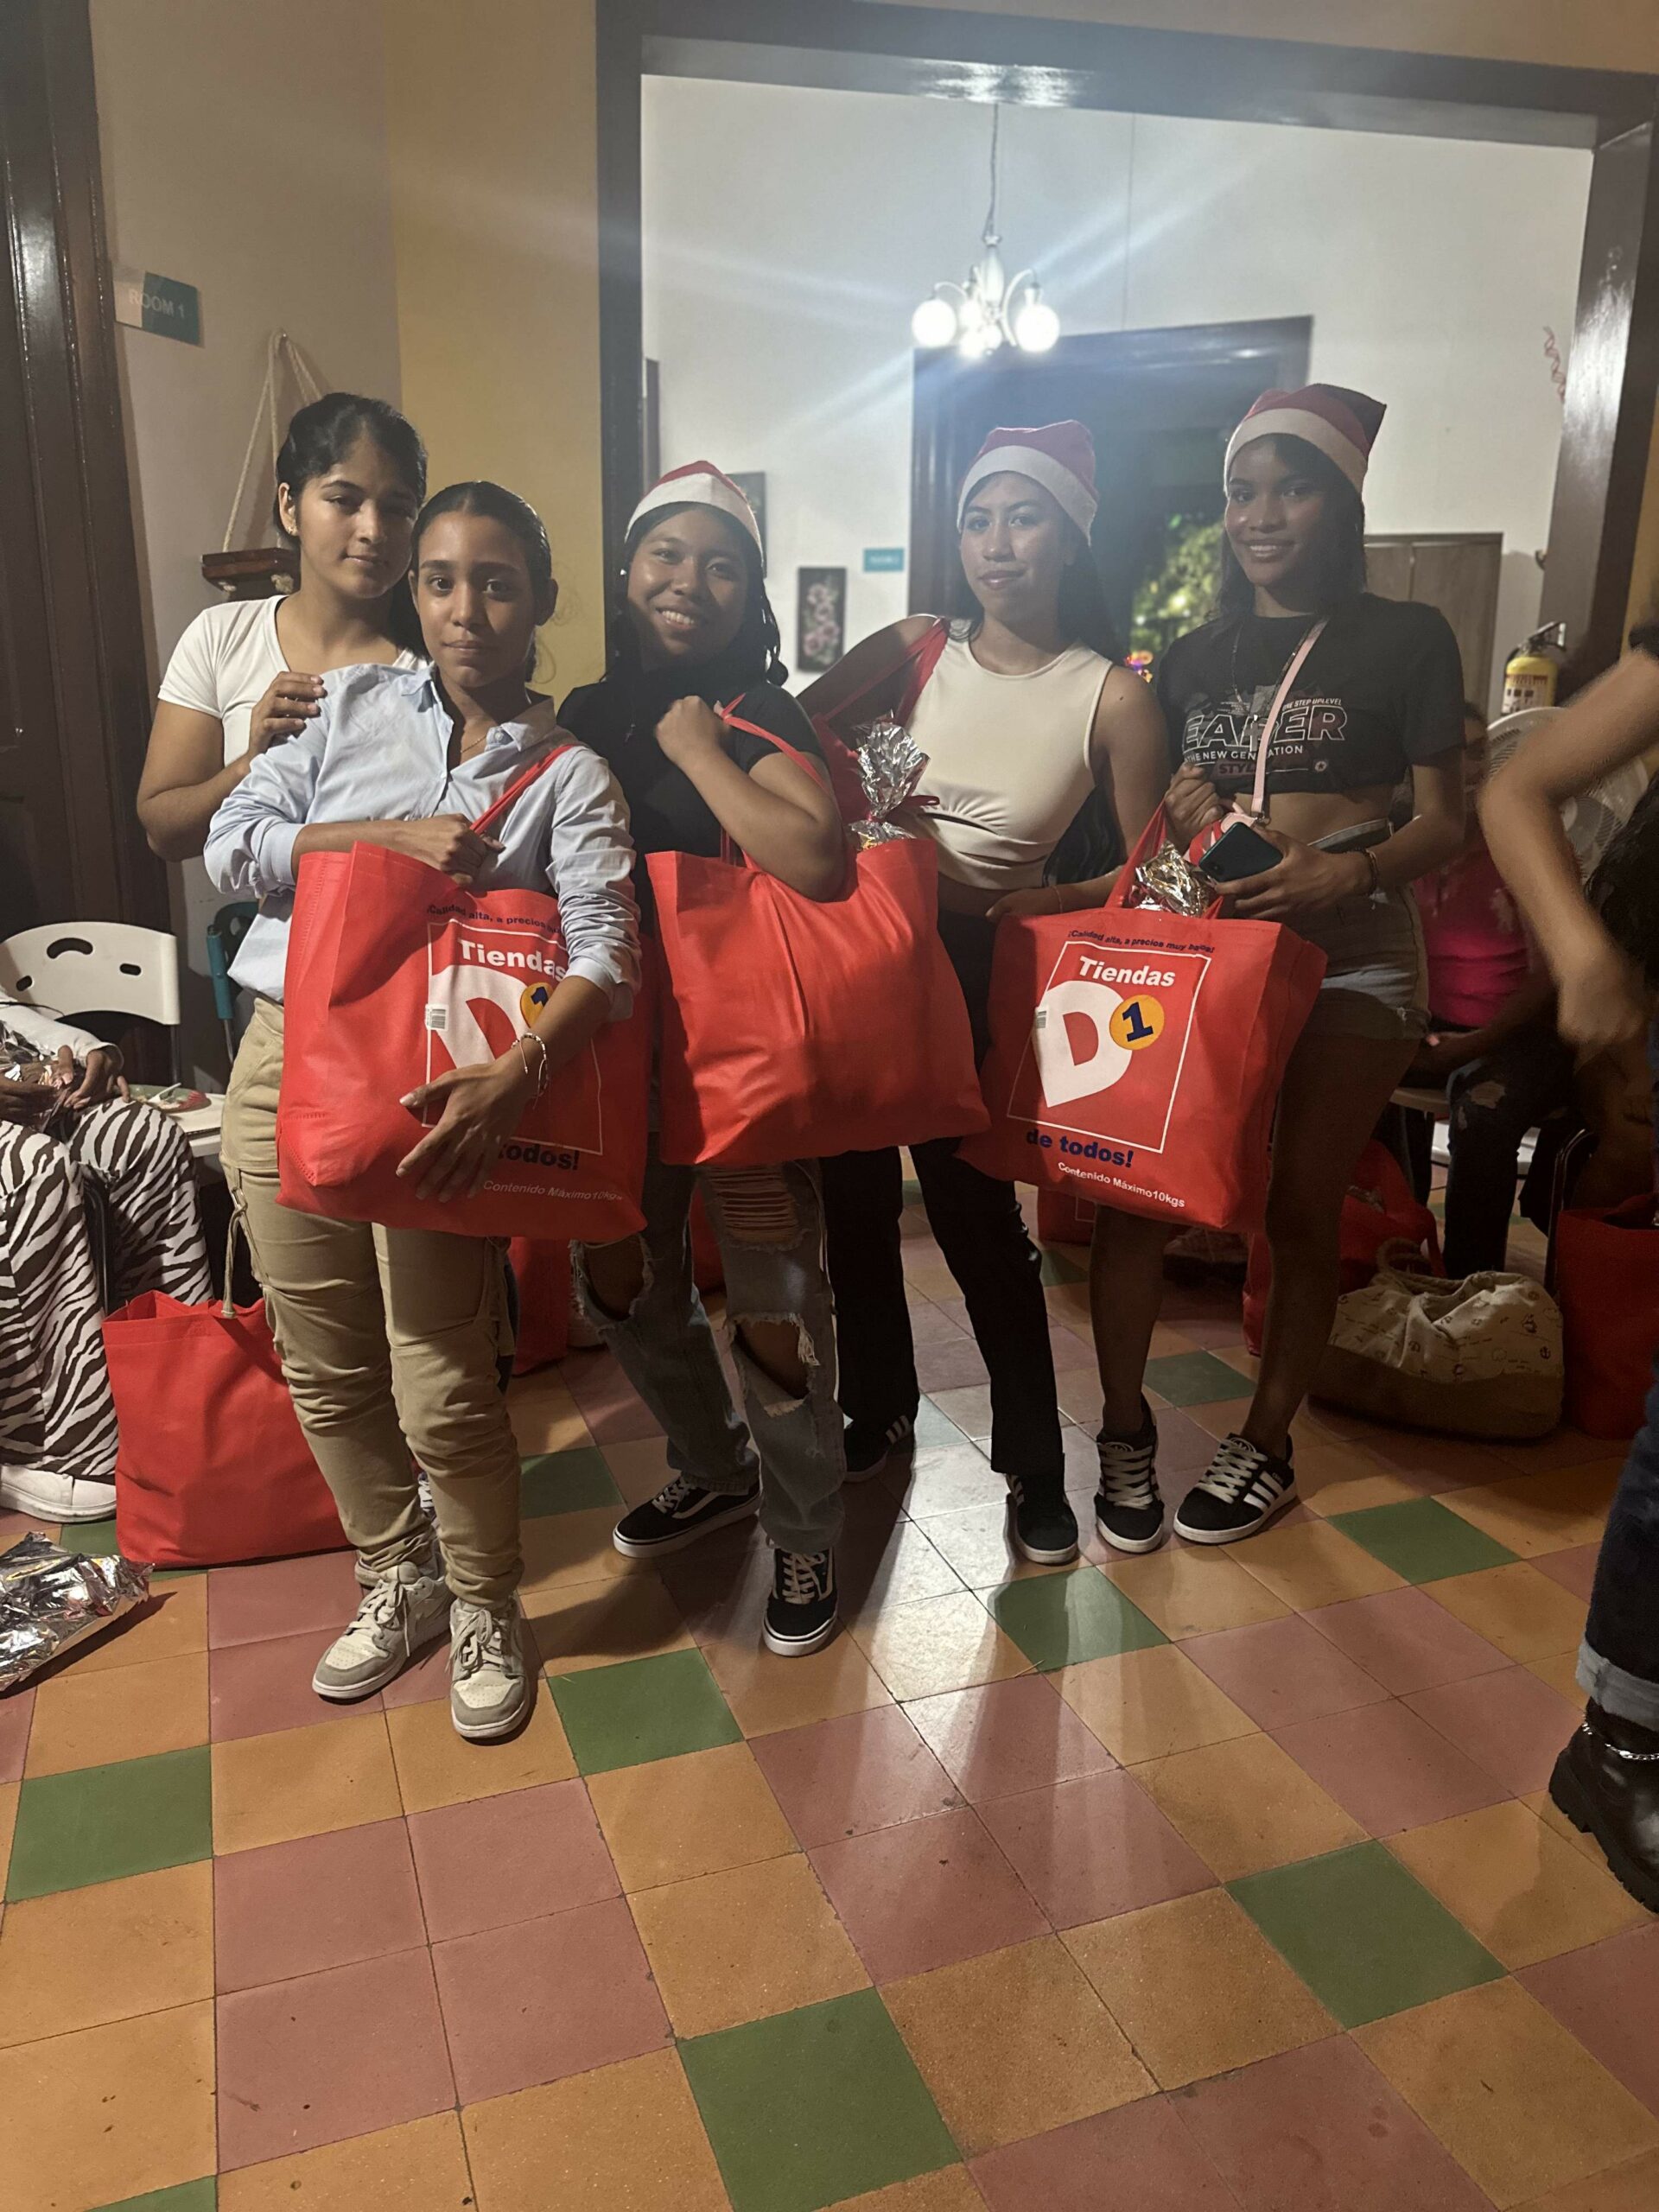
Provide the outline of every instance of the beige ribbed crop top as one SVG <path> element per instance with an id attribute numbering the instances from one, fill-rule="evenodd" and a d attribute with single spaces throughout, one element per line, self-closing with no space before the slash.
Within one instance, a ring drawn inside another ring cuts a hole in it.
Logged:
<path id="1" fill-rule="evenodd" d="M 909 728 L 928 760 L 919 789 L 938 801 L 920 817 L 939 847 L 939 871 L 961 883 L 1001 893 L 1040 884 L 1046 863 L 1094 785 L 1089 746 L 1097 705 L 1111 663 L 1089 648 L 1073 645 L 1040 669 L 1024 674 L 1001 674 L 981 666 L 966 636 L 952 632 L 911 715 Z"/>

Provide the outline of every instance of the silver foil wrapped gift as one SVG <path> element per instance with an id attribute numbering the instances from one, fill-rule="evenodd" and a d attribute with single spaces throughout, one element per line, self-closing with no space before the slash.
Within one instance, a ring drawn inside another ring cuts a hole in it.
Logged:
<path id="1" fill-rule="evenodd" d="M 863 734 L 855 755 L 868 809 L 868 818 L 852 823 L 850 831 L 856 843 L 866 846 L 918 834 L 898 817 L 906 807 L 931 802 L 916 795 L 927 758 L 906 728 L 889 718 L 874 721 Z"/>
<path id="2" fill-rule="evenodd" d="M 1217 893 L 1173 842 L 1166 842 L 1136 869 L 1133 887 L 1128 903 L 1132 906 L 1156 906 L 1173 913 L 1194 918 L 1203 918 L 1215 900 Z"/>
<path id="3" fill-rule="evenodd" d="M 0 1554 L 0 1694 L 17 1686 L 53 1659 L 105 1629 L 148 1597 L 150 1569 L 118 1556 L 93 1557 L 70 1553 L 39 1534 L 30 1534 Z"/>

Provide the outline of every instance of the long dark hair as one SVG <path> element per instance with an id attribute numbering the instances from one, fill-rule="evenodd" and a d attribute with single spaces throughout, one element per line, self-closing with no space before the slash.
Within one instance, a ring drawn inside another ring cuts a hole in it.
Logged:
<path id="1" fill-rule="evenodd" d="M 1361 495 L 1334 463 L 1306 440 L 1281 434 L 1270 439 L 1283 467 L 1306 475 L 1324 493 L 1325 511 L 1318 552 L 1317 600 L 1320 611 L 1328 611 L 1363 594 L 1366 588 L 1364 507 Z M 1217 613 L 1222 619 L 1238 619 L 1253 613 L 1255 606 L 1254 588 L 1249 583 L 1224 530 Z"/>
<path id="2" fill-rule="evenodd" d="M 783 688 L 791 673 L 782 659 L 780 628 L 768 597 L 760 551 L 747 531 L 723 514 L 744 562 L 747 582 L 744 616 L 737 635 L 719 658 L 722 673 L 744 688 L 765 682 Z M 628 587 L 633 557 L 645 537 L 669 519 L 703 503 L 687 501 L 652 510 L 634 524 L 625 539 L 621 567 L 614 586 L 610 613 L 607 673 L 633 678 L 641 671 L 639 642 L 628 609 Z"/>
<path id="3" fill-rule="evenodd" d="M 1062 515 L 1062 524 L 1071 560 L 1061 576 L 1057 610 L 1058 625 L 1067 644 L 1079 644 L 1116 663 L 1123 658 L 1123 648 L 1088 540 L 1071 518 Z M 959 563 L 947 612 L 954 625 L 965 626 L 965 634 L 970 639 L 977 635 L 984 621 L 984 611 Z"/>
<path id="4" fill-rule="evenodd" d="M 429 526 L 442 515 L 454 513 L 476 515 L 493 519 L 511 532 L 521 544 L 532 589 L 556 604 L 558 588 L 554 575 L 550 545 L 546 529 L 535 510 L 524 499 L 493 480 L 475 480 L 454 483 L 436 493 L 423 507 L 416 523 L 411 543 L 411 581 L 417 569 L 421 543 Z M 532 641 L 526 664 L 525 679 L 528 683 L 535 667 L 537 649 Z"/>

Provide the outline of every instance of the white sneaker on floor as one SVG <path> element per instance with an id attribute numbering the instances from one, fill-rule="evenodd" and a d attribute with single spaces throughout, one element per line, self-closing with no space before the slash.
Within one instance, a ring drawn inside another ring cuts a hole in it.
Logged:
<path id="1" fill-rule="evenodd" d="M 512 1733 L 531 1711 L 535 1688 L 525 1665 L 517 1605 L 487 1608 L 456 1599 L 451 1608 L 451 1713 L 457 1732 L 468 1740 L 490 1740 Z"/>
<path id="2" fill-rule="evenodd" d="M 113 1484 L 73 1478 L 29 1466 L 0 1465 L 0 1509 L 61 1524 L 95 1522 L 114 1514 L 117 1491 Z"/>
<path id="3" fill-rule="evenodd" d="M 406 1561 L 372 1583 L 350 1624 L 321 1656 L 314 1673 L 313 1688 L 318 1695 L 333 1701 L 350 1701 L 370 1695 L 398 1675 L 421 1649 L 443 1635 L 449 1624 L 449 1592 L 435 1562 Z"/>

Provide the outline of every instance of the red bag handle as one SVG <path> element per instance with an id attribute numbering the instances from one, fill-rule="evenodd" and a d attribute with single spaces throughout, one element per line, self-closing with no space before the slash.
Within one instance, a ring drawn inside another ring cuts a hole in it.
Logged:
<path id="1" fill-rule="evenodd" d="M 936 665 L 950 633 L 947 622 L 936 618 L 923 636 L 905 648 L 899 658 L 880 670 L 830 713 L 819 718 L 838 736 L 834 724 L 907 665 L 910 672 L 893 713 L 895 721 L 906 723 Z"/>
<path id="2" fill-rule="evenodd" d="M 521 795 L 543 775 L 563 753 L 574 748 L 576 740 L 568 738 L 563 743 L 555 745 L 512 783 L 506 790 L 474 821 L 472 825 L 475 830 L 486 831 L 505 817 Z"/>
<path id="3" fill-rule="evenodd" d="M 730 728 L 760 738 L 776 748 L 804 772 L 833 798 L 836 795 L 824 771 L 811 758 L 772 732 L 734 714 L 729 706 L 716 708 L 716 714 Z M 721 859 L 735 866 L 745 858 L 722 826 L 721 832 Z"/>
<path id="4" fill-rule="evenodd" d="M 1124 909 L 1129 906 L 1128 895 L 1136 871 L 1142 861 L 1171 838 L 1166 808 L 1161 804 L 1153 813 L 1135 844 L 1124 862 L 1103 905 L 1109 909 Z M 1219 913 L 1224 899 L 1219 893 L 1206 909 L 1206 918 Z"/>

